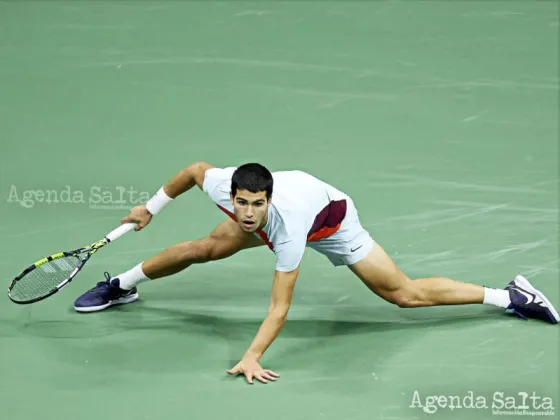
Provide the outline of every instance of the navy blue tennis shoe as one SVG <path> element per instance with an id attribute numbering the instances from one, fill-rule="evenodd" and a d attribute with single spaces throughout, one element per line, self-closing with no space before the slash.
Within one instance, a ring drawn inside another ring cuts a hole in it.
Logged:
<path id="1" fill-rule="evenodd" d="M 532 284 L 524 277 L 519 275 L 504 288 L 509 291 L 511 303 L 506 310 L 506 313 L 518 316 L 523 319 L 533 318 L 554 324 L 560 323 L 560 317 L 557 311 L 548 299 L 544 295 L 544 294 L 532 286 Z"/>
<path id="2" fill-rule="evenodd" d="M 138 299 L 138 294 L 136 286 L 130 290 L 125 290 L 120 288 L 120 280 L 117 278 L 111 279 L 110 273 L 105 272 L 106 281 L 100 282 L 93 288 L 89 290 L 78 298 L 74 304 L 74 309 L 79 312 L 93 312 L 100 311 L 114 305 L 130 303 Z"/>

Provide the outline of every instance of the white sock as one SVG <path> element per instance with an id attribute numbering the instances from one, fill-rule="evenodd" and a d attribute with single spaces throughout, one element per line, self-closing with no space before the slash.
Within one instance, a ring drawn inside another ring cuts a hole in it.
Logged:
<path id="1" fill-rule="evenodd" d="M 150 280 L 144 273 L 142 270 L 142 263 L 141 263 L 129 270 L 117 276 L 120 281 L 120 288 L 125 290 L 129 290 L 141 283 Z"/>
<path id="2" fill-rule="evenodd" d="M 503 308 L 507 308 L 511 302 L 508 290 L 488 288 L 484 287 L 484 299 L 483 303 L 485 304 L 494 305 Z"/>

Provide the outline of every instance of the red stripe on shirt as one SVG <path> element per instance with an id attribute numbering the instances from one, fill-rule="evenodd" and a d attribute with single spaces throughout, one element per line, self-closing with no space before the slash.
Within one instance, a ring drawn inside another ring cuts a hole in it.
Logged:
<path id="1" fill-rule="evenodd" d="M 272 243 L 269 240 L 265 232 L 260 228 L 258 228 L 256 232 L 260 237 L 273 252 L 274 250 Z M 237 220 L 236 215 L 231 212 L 218 204 L 215 204 L 225 213 L 233 220 L 237 222 Z"/>

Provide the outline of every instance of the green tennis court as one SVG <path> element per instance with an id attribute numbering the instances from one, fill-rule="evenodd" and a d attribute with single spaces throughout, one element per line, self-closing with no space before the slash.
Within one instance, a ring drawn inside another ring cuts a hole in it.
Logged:
<path id="1" fill-rule="evenodd" d="M 364 226 L 411 277 L 440 276 L 501 288 L 521 272 L 558 306 L 560 302 L 558 229 L 559 203 L 558 3 L 541 1 L 319 1 L 242 2 L 24 1 L 0 3 L 0 215 L 0 269 L 5 286 L 21 269 L 45 255 L 91 243 L 118 225 L 131 206 L 145 200 L 181 168 L 199 159 L 229 167 L 256 160 L 274 170 L 303 169 L 352 195 Z M 345 268 L 333 268 L 323 256 L 307 250 L 287 324 L 261 362 L 282 375 L 276 383 L 248 385 L 225 374 L 243 355 L 267 311 L 275 257 L 266 247 L 245 251 L 227 260 L 198 265 L 168 279 L 140 285 L 140 302 L 94 314 L 77 314 L 71 307 L 77 297 L 103 279 L 103 271 L 118 274 L 174 243 L 207 235 L 225 217 L 203 193 L 194 189 L 160 214 L 143 232 L 131 233 L 98 253 L 73 283 L 56 296 L 34 305 L 17 306 L 5 297 L 0 306 L 0 405 L 3 418 L 14 420 L 180 419 L 385 420 L 434 418 L 466 420 L 500 418 L 518 409 L 538 412 L 546 397 L 554 403 L 546 418 L 560 418 L 559 329 L 541 322 L 518 320 L 488 306 L 401 309 L 378 298 Z M 516 398 L 505 415 L 492 410 L 509 396 Z M 541 400 L 522 399 L 523 391 Z M 429 405 L 428 396 L 443 396 Z"/>

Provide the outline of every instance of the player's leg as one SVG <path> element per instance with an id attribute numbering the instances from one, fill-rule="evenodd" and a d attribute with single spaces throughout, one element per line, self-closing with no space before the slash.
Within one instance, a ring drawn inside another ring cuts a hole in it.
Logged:
<path id="1" fill-rule="evenodd" d="M 98 311 L 117 304 L 130 303 L 138 298 L 137 286 L 141 283 L 175 274 L 193 265 L 226 258 L 242 250 L 264 245 L 263 241 L 254 235 L 242 231 L 234 220 L 227 219 L 216 227 L 207 237 L 197 240 L 181 242 L 162 251 L 151 258 L 138 264 L 127 271 L 113 278 L 106 273 L 106 281 L 99 283 L 77 299 L 74 305 L 76 311 L 83 312 L 91 312 Z"/>
<path id="2" fill-rule="evenodd" d="M 358 262 L 348 266 L 364 283 L 368 288 L 384 299 L 403 308 L 443 305 L 476 304 L 483 304 L 485 295 L 484 286 L 456 281 L 448 278 L 442 277 L 423 278 L 412 280 L 404 273 L 400 269 L 379 244 L 375 244 L 367 256 Z M 497 289 L 496 304 L 505 308 L 510 303 L 507 291 Z"/>
<path id="3" fill-rule="evenodd" d="M 444 277 L 410 279 L 387 254 L 380 245 L 375 243 L 370 234 L 361 225 L 353 201 L 349 198 L 347 214 L 339 231 L 325 239 L 309 246 L 326 255 L 335 266 L 346 265 L 361 279 L 368 288 L 387 301 L 404 308 L 446 305 L 487 304 L 503 308 L 520 316 L 537 318 L 556 323 L 560 321 L 560 315 L 541 292 L 533 287 L 524 277 L 519 276 L 504 289 L 495 289 L 472 283 L 463 282 Z"/>
<path id="4" fill-rule="evenodd" d="M 161 252 L 150 259 L 145 261 L 141 264 L 141 268 L 146 278 L 153 280 L 174 274 L 185 269 L 193 264 L 198 264 L 223 259 L 229 257 L 242 250 L 259 246 L 264 245 L 264 243 L 261 239 L 250 233 L 243 232 L 236 222 L 230 219 L 227 219 L 216 227 L 207 237 L 197 240 L 181 242 Z"/>
<path id="5" fill-rule="evenodd" d="M 531 285 L 523 276 L 517 276 L 504 290 L 490 288 L 476 284 L 462 282 L 443 277 L 420 278 L 412 280 L 398 268 L 394 261 L 390 258 L 380 245 L 375 244 L 370 252 L 361 260 L 349 265 L 350 269 L 361 279 L 368 288 L 384 299 L 403 308 L 409 308 L 430 306 L 476 304 L 488 304 L 503 308 L 523 318 L 537 318 L 555 324 L 560 322 L 560 316 L 554 307 L 542 293 Z"/>

